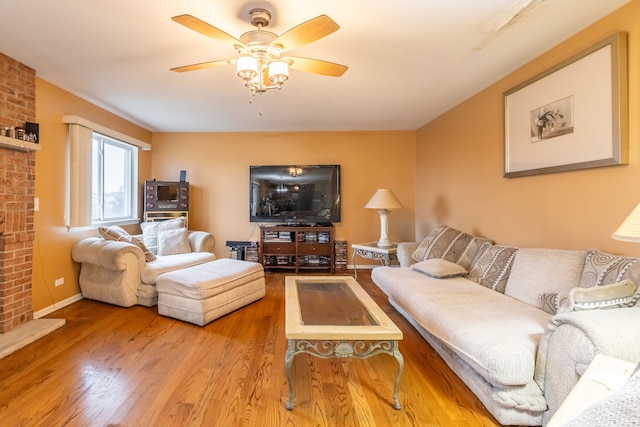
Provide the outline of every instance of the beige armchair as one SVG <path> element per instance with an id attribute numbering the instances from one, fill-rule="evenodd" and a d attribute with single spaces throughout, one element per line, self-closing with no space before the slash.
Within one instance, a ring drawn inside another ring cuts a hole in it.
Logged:
<path id="1" fill-rule="evenodd" d="M 188 240 L 191 252 L 166 255 L 157 255 L 153 261 L 146 261 L 144 251 L 137 245 L 127 241 L 106 240 L 101 237 L 89 237 L 76 242 L 72 248 L 72 259 L 80 264 L 79 284 L 83 297 L 125 307 L 129 307 L 137 304 L 151 307 L 157 305 L 156 279 L 160 274 L 216 260 L 212 252 L 216 241 L 210 233 L 202 231 L 188 231 Z"/>

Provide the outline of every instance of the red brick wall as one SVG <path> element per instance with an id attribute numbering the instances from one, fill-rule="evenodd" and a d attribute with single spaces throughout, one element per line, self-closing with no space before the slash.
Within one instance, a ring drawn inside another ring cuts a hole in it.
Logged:
<path id="1" fill-rule="evenodd" d="M 35 193 L 35 153 L 0 147 L 0 333 L 5 333 L 33 318 L 31 298 L 33 242 L 34 238 L 34 221 L 33 200 Z M 0 53 L 0 126 L 23 127 L 25 122 L 35 122 L 35 70 L 28 67 Z"/>

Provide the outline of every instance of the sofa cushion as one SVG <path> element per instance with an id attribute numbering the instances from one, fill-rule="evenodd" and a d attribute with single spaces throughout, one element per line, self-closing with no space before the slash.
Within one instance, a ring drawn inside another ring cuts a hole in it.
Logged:
<path id="1" fill-rule="evenodd" d="M 162 256 L 157 256 L 156 260 L 152 262 L 147 262 L 145 268 L 142 269 L 140 273 L 142 283 L 151 285 L 155 285 L 158 276 L 163 273 L 176 270 L 210 261 L 215 260 L 215 254 L 208 252 L 191 252 L 191 253 Z"/>
<path id="2" fill-rule="evenodd" d="M 378 267 L 372 270 L 372 280 L 396 304 L 412 316 L 419 325 L 455 351 L 464 360 L 490 383 L 500 386 L 529 384 L 533 378 L 538 343 L 551 316 L 539 309 L 484 287 L 463 277 L 452 278 L 444 280 L 431 278 L 410 268 Z"/>
<path id="3" fill-rule="evenodd" d="M 637 273 L 640 268 L 640 259 L 635 257 L 625 257 L 612 255 L 596 249 L 590 249 L 587 253 L 579 285 L 582 288 L 587 288 L 615 283 L 619 282 L 627 277 L 638 283 Z M 636 274 L 633 274 L 635 269 Z"/>
<path id="4" fill-rule="evenodd" d="M 479 238 L 463 232 L 443 224 L 440 224 L 422 241 L 412 255 L 412 258 L 417 262 L 433 258 L 441 258 L 462 265 L 465 269 L 469 268 L 483 244 L 489 242 L 487 239 Z"/>
<path id="5" fill-rule="evenodd" d="M 432 258 L 412 265 L 412 269 L 425 274 L 431 277 L 438 278 L 448 278 L 466 275 L 467 271 L 462 266 L 440 258 Z"/>
<path id="6" fill-rule="evenodd" d="M 161 231 L 158 236 L 158 255 L 171 255 L 191 252 L 188 236 L 188 232 L 186 228 L 180 228 L 178 229 Z"/>
<path id="7" fill-rule="evenodd" d="M 538 308 L 543 309 L 540 300 L 540 294 L 556 292 L 561 295 L 566 294 L 579 283 L 587 251 L 538 248 L 520 248 L 515 255 L 505 290 L 505 294 Z"/>
<path id="8" fill-rule="evenodd" d="M 480 250 L 480 252 L 472 264 L 467 278 L 493 290 L 504 293 L 506 284 L 510 273 L 512 262 L 518 249 L 514 247 L 496 245 L 492 245 L 486 242 Z"/>
<path id="9" fill-rule="evenodd" d="M 156 222 L 142 222 L 140 226 L 142 230 L 143 243 L 148 247 L 151 252 L 158 255 L 158 236 L 162 231 L 185 228 L 185 217 L 180 217 L 174 219 Z"/>

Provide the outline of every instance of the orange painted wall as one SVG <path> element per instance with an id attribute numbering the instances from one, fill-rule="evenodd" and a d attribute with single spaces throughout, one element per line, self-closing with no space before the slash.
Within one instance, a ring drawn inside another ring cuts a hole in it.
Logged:
<path id="1" fill-rule="evenodd" d="M 152 151 L 139 151 L 139 178 L 141 192 L 143 181 L 149 179 L 178 180 L 180 170 L 187 170 L 192 189 L 192 206 L 190 212 L 190 228 L 212 231 L 217 241 L 215 251 L 218 257 L 228 256 L 225 240 L 258 240 L 257 228 L 248 221 L 248 170 L 250 164 L 310 163 L 337 163 L 342 165 L 343 221 L 336 225 L 337 238 L 353 243 L 376 240 L 379 235 L 379 218 L 377 212 L 365 209 L 365 204 L 377 188 L 390 187 L 406 207 L 392 213 L 389 236 L 395 240 L 410 240 L 414 238 L 414 216 L 415 172 L 413 158 L 415 151 L 415 132 L 379 132 L 215 134 L 211 133 L 152 133 L 63 90 L 41 79 L 36 80 L 36 119 L 40 126 L 41 151 L 36 153 L 36 195 L 40 200 L 40 210 L 35 213 L 33 300 L 34 311 L 43 310 L 80 293 L 78 282 L 79 266 L 71 260 L 71 248 L 74 242 L 85 237 L 98 235 L 95 230 L 69 231 L 64 225 L 67 148 L 67 126 L 62 123 L 62 115 L 77 115 L 151 144 Z M 62 276 L 65 280 L 64 286 L 55 287 L 53 282 Z M 139 226 L 124 227 L 133 233 L 140 233 Z"/>
<path id="2" fill-rule="evenodd" d="M 640 0 L 635 0 L 502 79 L 421 128 L 417 133 L 416 168 L 417 173 L 416 200 L 416 237 L 424 237 L 436 223 L 444 222 L 460 229 L 488 237 L 499 243 L 527 247 L 581 248 L 596 247 L 610 252 L 640 255 L 640 245 L 612 240 L 609 236 L 640 201 L 640 121 Z M 629 119 L 629 165 L 507 179 L 503 177 L 503 93 L 520 83 L 612 34 L 617 31 L 628 31 Z"/>
<path id="3" fill-rule="evenodd" d="M 438 222 L 445 222 L 464 230 L 488 237 L 499 243 L 533 247 L 582 248 L 596 247 L 616 253 L 640 255 L 640 245 L 614 241 L 609 235 L 640 200 L 640 125 L 637 119 L 640 113 L 640 0 L 634 1 L 474 96 L 416 131 L 394 132 L 204 133 L 152 133 L 40 79 L 36 86 L 36 118 L 40 125 L 42 150 L 36 154 L 36 196 L 40 198 L 40 211 L 35 214 L 33 303 L 35 312 L 78 294 L 77 276 L 79 269 L 69 256 L 73 242 L 96 231 L 70 232 L 64 227 L 66 148 L 66 126 L 60 121 L 64 114 L 75 114 L 152 144 L 152 150 L 140 153 L 140 182 L 149 179 L 178 180 L 179 170 L 186 170 L 192 187 L 191 228 L 211 230 L 217 241 L 215 252 L 219 256 L 227 256 L 225 240 L 257 240 L 257 228 L 248 221 L 248 169 L 251 164 L 289 164 L 338 163 L 342 165 L 343 221 L 336 225 L 337 238 L 353 243 L 376 240 L 379 234 L 379 214 L 363 207 L 377 188 L 390 187 L 406 208 L 392 212 L 390 219 L 390 239 L 400 241 L 421 238 Z M 503 92 L 616 31 L 628 31 L 629 49 L 629 165 L 510 179 L 503 178 Z M 58 277 L 65 277 L 65 285 L 57 288 L 52 285 Z M 139 228 L 131 227 L 129 231 L 138 232 Z"/>
<path id="4" fill-rule="evenodd" d="M 77 115 L 146 142 L 151 142 L 151 133 L 146 130 L 112 114 L 41 79 L 36 80 L 36 119 L 40 126 L 40 139 L 41 151 L 36 152 L 35 185 L 35 196 L 40 199 L 40 209 L 35 214 L 35 234 L 33 264 L 33 308 L 36 312 L 80 293 L 78 282 L 79 267 L 71 259 L 71 247 L 75 241 L 87 236 L 97 235 L 96 231 L 68 231 L 64 224 L 67 153 L 67 126 L 62 121 L 62 115 Z M 150 176 L 150 152 L 140 152 L 139 177 Z M 65 284 L 55 288 L 54 283 L 57 278 L 65 278 Z"/>
<path id="5" fill-rule="evenodd" d="M 347 240 L 348 244 L 378 240 L 380 232 L 378 212 L 363 207 L 378 188 L 390 188 L 405 207 L 392 213 L 389 222 L 389 237 L 393 240 L 410 240 L 414 238 L 414 214 L 415 172 L 413 158 L 415 151 L 415 132 L 331 132 L 249 133 L 153 133 L 152 178 L 160 180 L 178 180 L 180 170 L 186 170 L 191 188 L 190 228 L 208 230 L 217 238 L 215 252 L 218 257 L 227 256 L 226 240 L 259 240 L 258 226 L 249 222 L 249 166 L 271 164 L 341 164 L 342 222 L 335 223 L 337 239 Z M 367 260 L 357 259 L 359 264 Z"/>

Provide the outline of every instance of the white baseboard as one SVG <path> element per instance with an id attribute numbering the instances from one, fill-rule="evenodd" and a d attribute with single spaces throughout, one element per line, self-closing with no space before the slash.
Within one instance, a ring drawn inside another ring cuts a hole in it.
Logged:
<path id="1" fill-rule="evenodd" d="M 54 312 L 73 303 L 82 299 L 83 297 L 81 293 L 77 294 L 50 306 L 33 313 L 34 319 L 38 319 Z"/>

